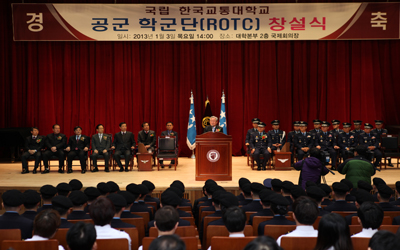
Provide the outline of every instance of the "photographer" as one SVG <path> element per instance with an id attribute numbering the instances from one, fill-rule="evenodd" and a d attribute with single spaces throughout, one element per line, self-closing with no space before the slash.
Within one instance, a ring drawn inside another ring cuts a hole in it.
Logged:
<path id="1" fill-rule="evenodd" d="M 326 168 L 325 163 L 326 160 L 325 155 L 321 154 L 320 150 L 316 148 L 312 148 L 310 151 L 310 155 L 309 157 L 297 162 L 294 167 L 297 170 L 301 170 L 300 176 L 299 179 L 299 185 L 301 185 L 303 189 L 305 189 L 307 180 L 308 181 L 312 181 L 319 185 L 321 177 L 321 176 L 326 174 L 330 171 Z"/>
<path id="2" fill-rule="evenodd" d="M 366 159 L 367 151 L 367 146 L 359 145 L 355 147 L 354 158 L 348 159 L 338 166 L 339 173 L 346 175 L 346 179 L 350 180 L 353 184 L 354 188 L 358 188 L 358 180 L 362 180 L 370 184 L 371 182 L 371 176 L 375 175 L 376 170 L 374 166 L 370 161 Z"/>

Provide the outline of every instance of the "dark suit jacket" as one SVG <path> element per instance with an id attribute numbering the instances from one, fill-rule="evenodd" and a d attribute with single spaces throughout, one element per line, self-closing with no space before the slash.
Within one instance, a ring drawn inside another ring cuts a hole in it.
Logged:
<path id="1" fill-rule="evenodd" d="M 124 222 L 120 219 L 113 218 L 110 223 L 112 228 L 135 228 L 135 225 L 134 225 Z"/>
<path id="2" fill-rule="evenodd" d="M 242 208 L 245 212 L 252 211 L 253 211 L 257 212 L 263 210 L 263 208 L 261 204 L 260 205 L 260 200 L 253 200 L 252 202 L 242 207 Z"/>
<path id="3" fill-rule="evenodd" d="M 379 204 L 383 210 L 384 211 L 400 211 L 400 207 L 396 207 L 398 206 L 392 204 L 388 202 L 383 202 L 379 203 Z"/>
<path id="4" fill-rule="evenodd" d="M 274 215 L 271 210 L 270 208 L 265 208 L 267 209 L 262 209 L 262 210 L 257 212 L 257 213 L 250 215 L 249 221 L 249 225 L 252 225 L 253 219 L 256 216 L 274 216 Z"/>
<path id="5" fill-rule="evenodd" d="M 44 204 L 43 206 L 37 209 L 37 213 L 38 213 L 46 209 L 52 209 L 52 205 L 50 204 Z"/>
<path id="6" fill-rule="evenodd" d="M 24 239 L 30 238 L 32 237 L 33 225 L 33 221 L 24 217 L 20 216 L 18 213 L 10 212 L 6 212 L 1 216 L 0 217 L 0 229 L 20 229 L 21 231 L 21 238 Z"/>
<path id="7" fill-rule="evenodd" d="M 67 137 L 63 134 L 59 133 L 61 134 L 56 135 L 53 133 L 46 136 L 45 145 L 49 150 L 53 147 L 55 146 L 57 149 L 58 150 L 62 150 L 66 147 L 67 141 Z"/>
<path id="8" fill-rule="evenodd" d="M 212 132 L 213 128 L 212 130 L 213 127 L 210 125 L 206 127 L 205 126 L 204 133 L 208 132 Z M 216 125 L 215 128 L 215 132 L 223 132 L 223 128 L 218 125 Z"/>
<path id="9" fill-rule="evenodd" d="M 324 201 L 320 204 L 323 205 L 330 205 L 334 203 L 332 201 L 328 199 L 324 199 Z"/>
<path id="10" fill-rule="evenodd" d="M 176 144 L 178 144 L 178 138 L 179 140 L 178 135 L 179 134 L 175 131 L 171 131 L 169 136 L 175 136 L 175 137 Z M 161 134 L 161 136 L 168 136 L 168 131 L 163 131 Z"/>
<path id="11" fill-rule="evenodd" d="M 400 225 L 400 216 L 398 216 L 394 218 L 392 224 L 395 225 Z"/>
<path id="12" fill-rule="evenodd" d="M 95 150 L 101 151 L 105 150 L 109 150 L 111 146 L 111 135 L 107 134 L 104 134 L 103 133 L 101 142 L 98 134 L 94 134 L 92 137 L 92 148 L 93 152 Z"/>
<path id="13" fill-rule="evenodd" d="M 61 223 L 59 228 L 71 228 L 74 224 L 68 221 L 67 219 L 61 218 Z"/>
<path id="14" fill-rule="evenodd" d="M 76 139 L 76 135 L 74 135 L 69 138 L 69 139 L 67 147 L 71 147 L 70 148 L 71 151 L 75 151 L 77 147 L 78 150 L 76 151 L 82 150 L 86 147 L 89 148 L 90 146 L 90 137 L 89 137 L 85 135 L 81 135 L 81 136 L 78 142 Z"/>
<path id="15" fill-rule="evenodd" d="M 357 211 L 357 210 L 356 206 L 352 203 L 348 203 L 344 200 L 338 200 L 340 201 L 336 201 L 332 204 L 326 207 L 325 206 L 325 210 L 330 212 L 335 211 Z"/>
<path id="16" fill-rule="evenodd" d="M 153 220 L 153 215 L 150 208 L 148 208 L 146 204 L 138 203 L 134 203 L 132 206 L 130 211 L 133 212 L 148 212 L 150 217 L 150 220 Z"/>
<path id="17" fill-rule="evenodd" d="M 67 217 L 68 220 L 76 220 L 91 219 L 90 215 L 85 213 L 85 211 L 72 211 Z"/>
<path id="18" fill-rule="evenodd" d="M 20 215 L 22 216 L 33 221 L 35 217 L 37 214 L 37 212 L 35 211 L 26 211 L 22 214 Z"/>
<path id="19" fill-rule="evenodd" d="M 147 135 L 144 130 L 140 130 L 138 134 L 138 143 L 143 143 L 146 147 L 146 145 L 150 145 L 150 147 L 154 148 L 156 143 L 156 135 L 154 131 L 150 130 L 149 130 Z"/>
<path id="20" fill-rule="evenodd" d="M 179 209 L 177 209 L 179 216 L 180 217 L 192 217 L 192 215 L 186 212 Z"/>
<path id="21" fill-rule="evenodd" d="M 330 213 L 330 212 L 323 209 L 324 208 L 319 208 L 319 216 L 322 216 Z"/>
<path id="22" fill-rule="evenodd" d="M 258 227 L 258 235 L 260 236 L 264 235 L 264 231 L 265 225 L 295 225 L 297 224 L 293 221 L 288 220 L 285 216 L 273 216 L 275 217 L 270 220 L 266 221 L 260 223 Z"/>
<path id="23" fill-rule="evenodd" d="M 400 205 L 400 198 L 399 198 L 395 201 L 389 202 L 393 205 Z"/>
<path id="24" fill-rule="evenodd" d="M 352 225 L 352 217 L 356 216 L 357 218 L 358 214 L 356 213 L 353 214 L 345 216 L 345 219 L 348 225 Z"/>
<path id="25" fill-rule="evenodd" d="M 252 199 L 246 199 L 239 201 L 239 205 L 245 206 L 246 205 L 247 205 L 253 201 Z"/>
<path id="26" fill-rule="evenodd" d="M 133 214 L 129 211 L 123 211 L 121 214 L 121 218 L 142 218 L 144 217 L 134 214 Z"/>
<path id="27" fill-rule="evenodd" d="M 158 198 L 149 196 L 150 195 L 146 195 L 144 199 L 145 202 L 156 202 L 157 204 L 157 208 L 160 208 L 160 200 Z"/>
<path id="28" fill-rule="evenodd" d="M 114 135 L 114 140 L 112 144 L 112 146 L 115 146 L 115 149 L 118 150 L 129 150 L 132 146 L 136 146 L 136 144 L 133 133 L 128 131 L 127 131 L 123 139 L 121 132 L 119 132 Z"/>
<path id="29" fill-rule="evenodd" d="M 32 138 L 32 134 L 31 136 L 27 137 L 25 141 L 25 149 L 26 151 L 31 150 L 37 150 L 38 152 L 42 149 L 44 148 L 45 144 L 45 140 L 46 138 L 44 136 L 38 135 L 35 140 Z"/>

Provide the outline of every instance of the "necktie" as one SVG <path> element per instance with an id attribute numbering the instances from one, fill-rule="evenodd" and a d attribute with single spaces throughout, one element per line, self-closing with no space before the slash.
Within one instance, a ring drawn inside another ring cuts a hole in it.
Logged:
<path id="1" fill-rule="evenodd" d="M 168 137 L 170 135 L 170 131 L 168 131 Z"/>
<path id="2" fill-rule="evenodd" d="M 102 134 L 99 134 L 99 139 L 101 143 L 102 138 Z"/>
<path id="3" fill-rule="evenodd" d="M 79 137 L 77 135 L 76 139 L 78 143 L 79 140 Z"/>
<path id="4" fill-rule="evenodd" d="M 326 132 L 324 132 L 324 135 L 326 135 Z"/>
<path id="5" fill-rule="evenodd" d="M 33 136 L 34 141 L 36 138 L 36 136 Z"/>
<path id="6" fill-rule="evenodd" d="M 215 132 L 215 127 L 213 127 L 213 132 Z"/>
<path id="7" fill-rule="evenodd" d="M 304 137 L 305 135 L 305 133 L 301 133 L 303 134 Z"/>
<path id="8" fill-rule="evenodd" d="M 277 131 L 275 129 L 275 134 L 277 134 Z"/>
<path id="9" fill-rule="evenodd" d="M 370 137 L 370 133 L 368 133 L 369 138 Z"/>

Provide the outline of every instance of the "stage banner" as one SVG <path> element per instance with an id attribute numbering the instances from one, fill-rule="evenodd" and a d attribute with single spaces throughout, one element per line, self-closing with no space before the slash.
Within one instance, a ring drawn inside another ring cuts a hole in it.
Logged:
<path id="1" fill-rule="evenodd" d="M 399 39 L 399 11 L 400 3 L 316 3 L 282 4 L 262 3 L 258 4 L 12 4 L 13 15 L 14 41 L 265 41 L 288 40 L 347 40 L 370 39 Z"/>

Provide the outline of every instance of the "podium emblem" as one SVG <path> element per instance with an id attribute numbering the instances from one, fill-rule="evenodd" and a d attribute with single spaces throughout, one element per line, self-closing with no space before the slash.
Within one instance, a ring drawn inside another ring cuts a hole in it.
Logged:
<path id="1" fill-rule="evenodd" d="M 211 162 L 217 162 L 220 158 L 220 153 L 218 151 L 213 149 L 214 150 L 209 150 L 207 153 L 207 159 Z"/>

